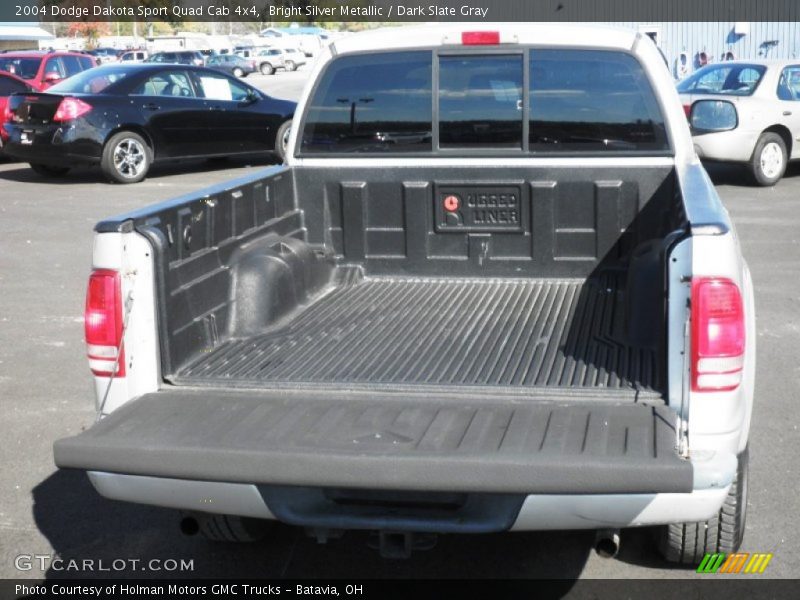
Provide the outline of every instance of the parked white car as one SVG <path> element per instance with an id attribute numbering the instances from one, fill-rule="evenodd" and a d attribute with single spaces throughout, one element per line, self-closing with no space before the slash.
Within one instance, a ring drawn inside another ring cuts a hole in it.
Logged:
<path id="1" fill-rule="evenodd" d="M 284 48 L 283 50 L 285 70 L 292 71 L 307 63 L 307 55 L 302 50 L 295 48 Z"/>
<path id="2" fill-rule="evenodd" d="M 782 178 L 789 160 L 800 160 L 800 110 L 800 61 L 796 60 L 732 61 L 705 66 L 678 84 L 678 91 L 691 125 L 695 150 L 702 159 L 742 163 L 748 167 L 756 183 L 763 186 L 773 186 Z"/>
<path id="3" fill-rule="evenodd" d="M 137 63 L 144 62 L 149 58 L 149 53 L 145 50 L 131 50 L 121 55 L 119 61 L 125 63 Z"/>
<path id="4" fill-rule="evenodd" d="M 301 51 L 294 48 L 280 48 L 271 47 L 261 50 L 255 58 L 258 68 L 263 75 L 271 75 L 278 69 L 283 69 L 286 71 L 293 71 L 307 62 L 307 56 Z"/>

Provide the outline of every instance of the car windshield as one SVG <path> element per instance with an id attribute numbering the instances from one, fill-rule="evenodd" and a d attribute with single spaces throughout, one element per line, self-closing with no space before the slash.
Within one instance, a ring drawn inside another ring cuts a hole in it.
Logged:
<path id="1" fill-rule="evenodd" d="M 0 56 L 0 70 L 8 72 L 24 79 L 31 79 L 35 78 L 38 72 L 42 59 L 41 57 L 24 57 Z"/>
<path id="2" fill-rule="evenodd" d="M 766 66 L 753 64 L 721 64 L 704 67 L 678 84 L 677 89 L 681 93 L 746 96 L 752 95 L 766 71 Z"/>
<path id="3" fill-rule="evenodd" d="M 116 83 L 126 77 L 132 71 L 128 68 L 124 67 L 100 67 L 88 70 L 78 74 L 52 87 L 48 91 L 56 93 L 89 93 L 93 94 L 102 93 L 106 91 L 108 87 Z"/>

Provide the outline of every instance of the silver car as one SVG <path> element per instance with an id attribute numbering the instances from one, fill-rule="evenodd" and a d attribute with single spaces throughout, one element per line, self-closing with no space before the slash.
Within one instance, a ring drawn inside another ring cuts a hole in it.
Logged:
<path id="1" fill-rule="evenodd" d="M 768 186 L 776 184 L 784 174 L 788 161 L 800 159 L 800 107 L 800 60 L 741 60 L 712 64 L 702 68 L 678 84 L 678 91 L 691 125 L 695 150 L 701 159 L 741 163 L 747 167 L 757 185 Z"/>

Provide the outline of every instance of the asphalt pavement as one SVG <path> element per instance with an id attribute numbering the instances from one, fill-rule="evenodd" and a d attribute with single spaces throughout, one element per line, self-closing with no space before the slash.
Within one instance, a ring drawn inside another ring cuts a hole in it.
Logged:
<path id="1" fill-rule="evenodd" d="M 170 510 L 114 502 L 98 497 L 83 473 L 55 470 L 52 459 L 52 441 L 88 428 L 94 420 L 94 400 L 81 332 L 85 287 L 91 260 L 93 226 L 99 219 L 265 168 L 269 162 L 235 159 L 219 162 L 196 161 L 155 167 L 144 183 L 133 185 L 108 185 L 97 169 L 78 169 L 64 179 L 43 179 L 21 163 L 0 163 L 0 441 L 0 577 L 129 576 L 152 577 L 337 577 L 638 578 L 696 577 L 691 570 L 667 567 L 654 549 L 652 529 L 624 530 L 620 557 L 608 561 L 592 552 L 592 532 L 553 532 L 441 537 L 434 549 L 416 552 L 408 561 L 383 560 L 369 545 L 370 535 L 356 531 L 322 546 L 296 529 L 280 525 L 266 542 L 247 545 L 216 544 L 180 534 L 178 514 Z M 800 342 L 800 167 L 794 165 L 785 179 L 772 189 L 749 187 L 736 168 L 710 168 L 720 194 L 731 213 L 755 282 L 758 323 L 758 373 L 751 443 L 751 472 L 745 551 L 775 553 L 764 577 L 792 577 L 800 573 L 800 525 L 796 519 L 800 473 L 794 461 L 800 454 L 799 410 L 800 368 L 796 354 Z M 174 572 L 133 569 L 76 573 L 52 568 L 47 559 L 25 558 L 36 555 L 111 563 L 116 559 L 193 561 L 193 571 Z M 293 73 L 250 77 L 247 81 L 278 97 L 297 98 L 309 68 Z"/>

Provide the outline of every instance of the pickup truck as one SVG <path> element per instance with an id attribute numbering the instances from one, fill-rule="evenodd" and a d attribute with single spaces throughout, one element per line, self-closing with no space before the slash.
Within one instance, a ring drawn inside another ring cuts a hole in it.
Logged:
<path id="1" fill-rule="evenodd" d="M 731 221 L 696 154 L 681 103 L 657 47 L 637 32 L 586 26 L 505 25 L 489 30 L 442 25 L 358 34 L 336 41 L 322 51 L 294 118 L 286 164 L 97 223 L 85 315 L 87 351 L 97 394 L 98 421 L 84 433 L 55 442 L 56 465 L 86 471 L 98 493 L 109 498 L 184 510 L 182 530 L 220 540 L 246 541 L 266 535 L 270 519 L 302 527 L 322 540 L 351 528 L 376 531 L 384 556 L 404 556 L 431 534 L 580 529 L 599 530 L 597 548 L 613 555 L 621 528 L 652 525 L 666 560 L 695 565 L 707 553 L 736 551 L 744 532 L 756 341 L 752 282 Z"/>

